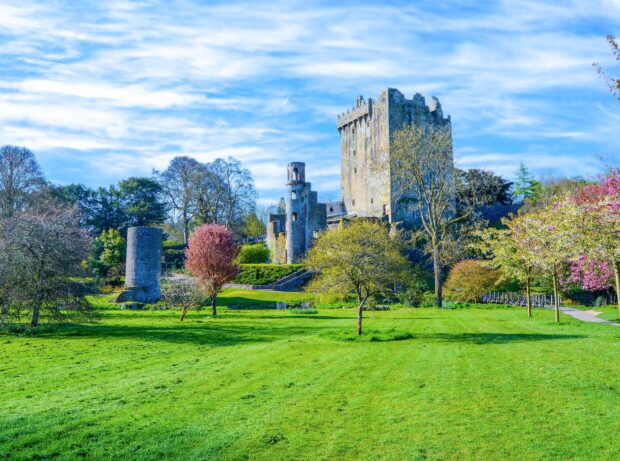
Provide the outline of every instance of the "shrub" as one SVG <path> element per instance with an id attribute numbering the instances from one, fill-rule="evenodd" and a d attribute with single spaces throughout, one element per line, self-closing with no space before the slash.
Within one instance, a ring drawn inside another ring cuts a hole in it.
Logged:
<path id="1" fill-rule="evenodd" d="M 318 312 L 318 310 L 309 308 L 292 308 L 294 309 L 290 309 L 290 313 L 297 314 L 317 314 Z"/>
<path id="2" fill-rule="evenodd" d="M 236 283 L 254 285 L 267 285 L 275 282 L 280 279 L 297 271 L 303 267 L 298 264 L 285 265 L 267 264 L 242 264 L 240 272 L 233 282 Z"/>
<path id="3" fill-rule="evenodd" d="M 267 263 L 269 256 L 269 250 L 264 244 L 258 243 L 256 244 L 247 244 L 242 246 L 240 250 L 237 262 L 241 264 L 258 264 Z"/>
<path id="4" fill-rule="evenodd" d="M 484 261 L 472 260 L 465 260 L 457 263 L 451 269 L 445 286 L 449 296 L 453 300 L 459 302 L 478 302 L 482 297 L 493 289 L 500 276 L 499 272 Z"/>
<path id="5" fill-rule="evenodd" d="M 162 300 L 167 306 L 173 308 L 179 308 L 181 312 L 180 320 L 183 320 L 189 309 L 193 309 L 200 310 L 205 303 L 205 296 L 196 283 L 191 279 L 183 280 L 167 282 L 161 284 Z"/>

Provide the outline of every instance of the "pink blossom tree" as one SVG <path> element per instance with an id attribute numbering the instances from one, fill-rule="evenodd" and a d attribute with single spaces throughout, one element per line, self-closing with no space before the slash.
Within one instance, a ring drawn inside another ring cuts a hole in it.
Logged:
<path id="1" fill-rule="evenodd" d="M 576 267 L 574 273 L 580 277 L 583 287 L 587 289 L 596 289 L 605 288 L 612 272 L 613 276 L 616 294 L 620 294 L 620 170 L 616 170 L 596 183 L 584 187 L 574 195 L 566 198 L 558 206 L 566 233 L 570 236 L 575 255 L 571 259 Z M 620 296 L 618 296 L 618 311 L 620 316 Z"/>
<path id="2" fill-rule="evenodd" d="M 196 229 L 189 239 L 188 247 L 185 252 L 186 267 L 197 279 L 200 286 L 211 299 L 213 317 L 217 316 L 216 299 L 224 284 L 234 279 L 239 272 L 239 268 L 235 261 L 240 247 L 235 241 L 231 232 L 225 227 L 221 225 L 207 224 Z"/>

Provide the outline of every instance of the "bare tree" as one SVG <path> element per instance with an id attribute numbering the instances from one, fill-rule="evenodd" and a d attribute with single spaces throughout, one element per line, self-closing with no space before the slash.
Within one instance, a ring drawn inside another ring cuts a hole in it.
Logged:
<path id="1" fill-rule="evenodd" d="M 227 216 L 227 200 L 228 194 L 226 184 L 218 168 L 213 165 L 219 165 L 217 160 L 213 163 L 209 163 L 202 165 L 202 169 L 197 184 L 196 193 L 197 219 L 204 224 L 224 224 Z"/>
<path id="2" fill-rule="evenodd" d="M 421 232 L 427 242 L 427 251 L 432 255 L 435 284 L 435 295 L 437 307 L 442 305 L 442 273 L 444 248 L 449 240 L 452 227 L 468 218 L 470 211 L 459 213 L 456 204 L 456 196 L 450 125 L 428 125 L 411 125 L 395 132 L 390 152 L 392 173 L 394 177 L 396 186 L 393 190 L 395 202 L 402 206 L 410 206 L 409 212 L 415 215 L 421 225 Z"/>
<path id="3" fill-rule="evenodd" d="M 226 212 L 224 224 L 230 229 L 235 223 L 239 223 L 246 216 L 253 211 L 256 204 L 257 194 L 254 185 L 254 181 L 250 171 L 242 166 L 241 162 L 231 157 L 226 160 L 220 159 L 215 160 L 211 165 L 212 169 L 223 182 L 225 193 L 225 208 Z"/>
<path id="4" fill-rule="evenodd" d="M 90 242 L 87 232 L 80 226 L 79 215 L 76 209 L 47 203 L 43 210 L 19 211 L 0 221 L 0 281 L 5 300 L 10 305 L 15 304 L 31 311 L 31 327 L 37 327 L 42 314 L 52 319 L 62 318 L 65 312 L 84 312 L 89 306 L 80 295 L 77 285 L 70 280 L 70 276 L 78 274 L 81 269 L 81 263 L 87 255 Z"/>
<path id="5" fill-rule="evenodd" d="M 171 208 L 180 221 L 183 233 L 183 243 L 187 243 L 189 238 L 189 227 L 196 211 L 196 202 L 195 198 L 197 185 L 204 166 L 192 157 L 182 156 L 173 159 L 167 169 L 163 173 L 156 172 Z"/>
<path id="6" fill-rule="evenodd" d="M 0 218 L 11 216 L 15 212 L 22 211 L 27 207 L 35 193 L 45 186 L 45 180 L 40 167 L 33 153 L 28 148 L 7 145 L 0 148 Z"/>
<path id="7" fill-rule="evenodd" d="M 620 100 L 620 78 L 614 78 L 607 74 L 598 63 L 594 63 L 593 65 L 597 71 L 600 76 L 604 79 L 611 93 L 615 96 Z M 620 47 L 616 38 L 612 35 L 608 35 L 607 39 L 612 49 L 616 61 L 620 61 Z"/>

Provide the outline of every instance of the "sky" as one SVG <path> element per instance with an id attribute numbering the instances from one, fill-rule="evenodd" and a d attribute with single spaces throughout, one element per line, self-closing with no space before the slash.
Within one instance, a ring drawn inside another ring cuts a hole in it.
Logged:
<path id="1" fill-rule="evenodd" d="M 356 95 L 375 98 L 385 87 L 399 88 L 409 99 L 416 93 L 439 97 L 444 113 L 452 116 L 455 161 L 460 168 L 486 168 L 511 179 L 521 160 L 538 176 L 594 176 L 603 170 L 603 163 L 620 165 L 620 101 L 614 99 L 591 65 L 596 61 L 616 77 L 620 70 L 604 37 L 608 34 L 620 35 L 620 0 L 538 1 L 523 0 L 473 1 L 254 1 L 250 2 L 173 0 L 151 1 L 54 1 L 4 0 L 0 1 L 0 143 L 25 146 L 33 150 L 51 182 L 105 186 L 132 175 L 150 175 L 153 169 L 163 170 L 174 156 L 188 155 L 204 162 L 233 155 L 252 171 L 262 203 L 271 203 L 284 194 L 287 162 L 305 161 L 307 177 L 323 201 L 340 198 L 340 143 L 335 116 L 354 105 Z"/>

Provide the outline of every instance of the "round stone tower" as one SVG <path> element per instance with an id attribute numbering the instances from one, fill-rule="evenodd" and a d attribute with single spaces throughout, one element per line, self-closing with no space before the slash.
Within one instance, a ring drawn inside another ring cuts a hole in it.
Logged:
<path id="1" fill-rule="evenodd" d="M 304 200 L 305 182 L 305 163 L 299 162 L 288 163 L 287 170 L 288 175 L 286 203 L 286 259 L 288 264 L 295 263 L 302 259 L 305 253 L 305 220 L 306 216 Z"/>
<path id="2" fill-rule="evenodd" d="M 134 301 L 144 303 L 156 303 L 160 298 L 160 285 L 159 280 L 161 268 L 162 229 L 146 227 L 132 227 L 128 229 L 127 240 L 126 273 L 125 289 L 118 297 L 117 301 Z"/>

